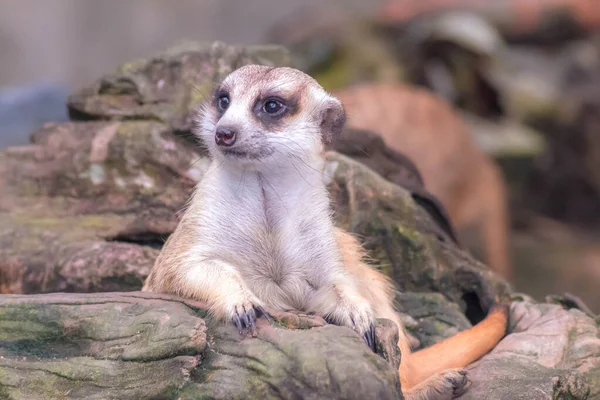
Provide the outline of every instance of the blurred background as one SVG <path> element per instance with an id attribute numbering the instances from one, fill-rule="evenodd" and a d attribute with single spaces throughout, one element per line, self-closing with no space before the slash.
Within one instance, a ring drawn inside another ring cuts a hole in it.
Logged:
<path id="1" fill-rule="evenodd" d="M 464 123 L 477 146 L 500 166 L 509 193 L 510 257 L 516 288 L 541 300 L 548 294 L 572 293 L 582 298 L 594 312 L 600 312 L 600 77 L 600 9 L 594 0 L 406 0 L 351 1 L 293 0 L 214 1 L 168 0 L 3 0 L 0 5 L 0 147 L 28 144 L 30 133 L 46 121 L 67 120 L 65 104 L 67 95 L 132 59 L 151 56 L 181 40 L 218 41 L 242 45 L 268 43 L 284 44 L 292 53 L 293 65 L 311 74 L 328 90 L 336 90 L 361 82 L 403 82 L 423 87 L 454 105 L 455 112 Z M 463 236 L 479 258 L 477 239 L 464 232 Z M 443 133 L 444 125 L 432 128 Z M 433 111 L 430 119 L 435 123 L 437 116 Z"/>

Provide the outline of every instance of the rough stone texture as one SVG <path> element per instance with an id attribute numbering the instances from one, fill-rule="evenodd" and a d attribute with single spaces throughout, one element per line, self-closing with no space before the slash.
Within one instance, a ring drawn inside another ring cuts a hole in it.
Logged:
<path id="1" fill-rule="evenodd" d="M 399 293 L 396 298 L 396 307 L 403 315 L 403 322 L 409 333 L 419 341 L 414 345 L 414 349 L 418 349 L 426 347 L 452 336 L 461 331 L 470 328 L 471 324 L 457 304 L 449 301 L 442 295 L 438 293 L 422 293 L 407 292 L 403 293 Z"/>
<path id="2" fill-rule="evenodd" d="M 25 293 L 62 291 L 134 290 L 140 287 L 159 251 L 149 246 L 169 235 L 176 225 L 175 214 L 183 207 L 196 180 L 198 155 L 162 125 L 155 122 L 90 122 L 49 125 L 32 135 L 33 145 L 8 149 L 0 155 L 0 223 L 0 286 L 4 292 Z"/>
<path id="3" fill-rule="evenodd" d="M 448 236 L 443 234 L 428 212 L 417 205 L 408 191 L 390 182 L 358 162 L 338 153 L 327 152 L 327 170 L 332 180 L 329 186 L 334 200 L 337 221 L 339 225 L 362 238 L 364 245 L 385 274 L 392 277 L 400 290 L 405 291 L 443 293 L 448 299 L 461 305 L 474 307 L 473 319 L 478 319 L 474 314 L 481 314 L 480 306 L 486 311 L 495 298 L 502 298 L 509 294 L 508 285 L 487 267 L 473 259 L 467 252 L 460 250 Z"/>
<path id="4" fill-rule="evenodd" d="M 211 93 L 214 83 L 221 80 L 232 71 L 247 64 L 282 65 L 289 63 L 288 54 L 283 48 L 276 46 L 237 47 L 218 42 L 210 44 L 200 44 L 193 42 L 184 42 L 149 60 L 137 60 L 124 64 L 92 85 L 69 97 L 68 106 L 72 118 L 88 120 L 97 118 L 102 119 L 110 118 L 155 120 L 167 124 L 176 131 L 189 132 L 192 126 L 195 110 Z"/>
<path id="5" fill-rule="evenodd" d="M 371 169 L 389 181 L 408 190 L 416 203 L 427 210 L 439 227 L 441 236 L 448 236 L 458 244 L 458 238 L 445 209 L 439 200 L 426 190 L 423 177 L 413 161 L 406 155 L 388 147 L 379 134 L 368 130 L 346 127 L 338 138 L 329 145 L 329 149 L 350 157 Z"/>
<path id="6" fill-rule="evenodd" d="M 88 294 L 0 295 L 0 399 L 106 399 L 172 398 L 187 399 L 214 398 L 285 399 L 364 398 L 401 399 L 397 368 L 401 357 L 396 347 L 397 329 L 390 321 L 379 319 L 377 329 L 379 355 L 373 354 L 357 334 L 346 328 L 329 325 L 319 317 L 272 311 L 273 321 L 259 318 L 255 335 L 240 335 L 232 324 L 215 323 L 206 317 L 205 304 L 169 296 L 137 292 Z M 513 303 L 511 314 L 511 333 L 489 354 L 468 368 L 472 386 L 460 399 L 600 399 L 600 331 L 598 323 L 577 309 L 566 310 L 556 305 L 535 304 L 526 300 Z M 410 318 L 421 326 L 419 330 L 441 336 L 452 335 L 453 324 L 461 330 L 469 325 L 457 308 L 437 294 L 409 294 L 399 296 L 398 302 L 410 312 Z M 435 323 L 446 325 L 441 328 L 434 327 Z"/>
<path id="7" fill-rule="evenodd" d="M 459 10 L 474 13 L 482 16 L 505 36 L 513 40 L 526 40 L 544 43 L 555 41 L 561 41 L 580 37 L 589 31 L 595 31 L 600 24 L 600 13 L 594 6 L 594 0 L 564 0 L 530 3 L 525 0 L 507 0 L 500 2 L 482 2 L 470 0 L 437 0 L 422 2 L 406 2 L 399 0 L 387 0 L 381 3 L 379 11 L 379 20 L 384 23 L 391 24 L 404 24 L 414 18 L 438 14 L 444 11 L 452 11 Z"/>
<path id="8" fill-rule="evenodd" d="M 164 296 L 137 293 L 166 237 L 171 233 L 194 185 L 208 170 L 208 159 L 199 145 L 176 134 L 189 130 L 192 102 L 184 99 L 186 71 L 202 71 L 194 83 L 207 82 L 231 69 L 228 63 L 245 62 L 245 51 L 220 44 L 195 51 L 173 50 L 150 61 L 127 66 L 71 98 L 72 116 L 83 120 L 46 126 L 32 135 L 32 144 L 0 152 L 0 293 L 131 291 L 127 293 L 0 295 L 0 398 L 18 399 L 55 398 L 298 398 L 400 398 L 396 369 L 401 357 L 395 343 L 397 332 L 389 321 L 379 320 L 377 330 L 381 357 L 371 353 L 360 337 L 347 328 L 328 325 L 319 317 L 274 312 L 274 325 L 261 318 L 257 338 L 241 338 L 232 326 L 210 323 L 202 305 Z M 360 236 L 375 266 L 392 278 L 403 292 L 396 301 L 416 348 L 427 346 L 464 329 L 481 318 L 494 299 L 516 298 L 507 283 L 458 247 L 435 213 L 414 197 L 415 191 L 401 188 L 359 162 L 337 152 L 327 152 L 327 180 L 331 191 L 337 224 Z M 471 367 L 472 390 L 464 398 L 500 399 L 509 398 L 587 398 L 600 396 L 598 321 L 576 310 L 578 304 L 551 297 L 552 305 L 536 304 L 525 298 L 512 306 L 511 332 L 496 350 Z M 206 66 L 184 61 L 209 60 Z"/>
<path id="9" fill-rule="evenodd" d="M 310 399 L 331 398 L 364 399 L 372 396 L 383 399 L 401 399 L 399 378 L 397 374 L 399 358 L 385 359 L 371 352 L 359 335 L 347 329 L 326 324 L 321 318 L 275 313 L 273 324 L 262 318 L 258 321 L 256 337 L 240 335 L 232 325 L 216 324 L 207 319 L 201 303 L 184 301 L 173 297 L 137 292 L 123 293 L 75 294 L 61 293 L 29 296 L 7 295 L 0 297 L 0 398 L 13 399 L 129 399 L 152 398 L 159 399 L 303 398 Z M 379 343 L 381 347 L 392 347 L 397 338 L 397 329 L 385 321 L 377 327 L 377 334 L 388 341 Z"/>
<path id="10" fill-rule="evenodd" d="M 0 155 L 0 186 L 5 194 L 0 200 L 0 219 L 4 228 L 0 233 L 0 263 L 4 276 L 1 282 L 5 292 L 77 291 L 82 292 L 139 288 L 159 251 L 151 246 L 159 246 L 177 224 L 176 214 L 185 205 L 194 184 L 208 169 L 208 160 L 176 137 L 164 125 L 154 122 L 114 122 L 60 123 L 33 134 L 33 146 L 10 149 Z M 443 292 L 454 301 L 463 302 L 462 297 L 473 292 L 487 308 L 492 298 L 507 292 L 507 285 L 486 268 L 455 247 L 443 234 L 427 212 L 416 205 L 409 192 L 391 183 L 350 158 L 330 152 L 328 168 L 333 178 L 330 184 L 338 221 L 344 227 L 368 239 L 365 244 L 376 260 L 381 261 L 384 272 L 393 277 L 403 290 L 432 291 Z"/>
<path id="11" fill-rule="evenodd" d="M 179 302 L 150 298 L 139 298 L 132 294 L 69 295 L 60 293 L 42 296 L 3 296 L 0 301 L 0 392 L 6 399 L 113 398 L 158 398 L 183 386 L 189 379 L 190 374 L 200 363 L 202 354 L 207 348 L 206 325 L 192 310 Z"/>
<path id="12" fill-rule="evenodd" d="M 208 161 L 200 143 L 191 139 L 189 135 L 195 110 L 210 92 L 214 83 L 236 68 L 249 63 L 280 65 L 287 63 L 288 52 L 277 46 L 237 47 L 219 43 L 208 44 L 184 43 L 150 59 L 126 63 L 115 71 L 70 97 L 68 105 L 73 122 L 50 124 L 32 134 L 32 145 L 9 148 L 0 154 L 0 247 L 0 291 L 6 293 L 32 293 L 54 291 L 98 291 L 139 289 L 163 242 L 176 226 L 176 215 L 184 206 L 194 185 L 206 170 Z"/>
<path id="13" fill-rule="evenodd" d="M 461 399 L 483 399 L 498 398 L 497 393 L 503 393 L 501 398 L 514 399 L 600 399 L 600 330 L 597 322 L 588 317 L 581 311 L 574 309 L 567 311 L 557 305 L 517 302 L 512 304 L 510 334 L 489 354 L 469 368 L 472 381 L 471 389 Z"/>

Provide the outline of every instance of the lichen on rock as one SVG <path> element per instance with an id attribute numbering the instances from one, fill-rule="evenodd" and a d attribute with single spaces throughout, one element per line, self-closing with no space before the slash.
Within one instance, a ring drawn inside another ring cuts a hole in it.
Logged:
<path id="1" fill-rule="evenodd" d="M 402 356 L 395 344 L 398 329 L 388 320 L 377 320 L 378 354 L 372 353 L 357 334 L 348 328 L 329 325 L 319 316 L 272 311 L 275 321 L 259 318 L 256 337 L 239 335 L 233 325 L 210 320 L 206 305 L 174 297 L 138 292 L 166 238 L 173 230 L 195 184 L 207 171 L 209 160 L 199 143 L 181 136 L 190 130 L 193 111 L 202 97 L 191 84 L 204 91 L 216 79 L 247 62 L 284 65 L 287 52 L 277 47 L 245 48 L 216 44 L 207 46 L 187 44 L 150 59 L 129 63 L 72 96 L 69 102 L 73 122 L 47 125 L 32 135 L 32 144 L 0 151 L 0 293 L 0 310 L 0 399 L 108 398 L 131 399 L 145 398 L 216 399 L 243 398 L 376 398 L 402 399 L 397 369 Z M 496 349 L 468 368 L 473 387 L 461 398 L 511 399 L 596 398 L 600 395 L 600 330 L 594 317 L 561 304 L 540 304 L 513 292 L 507 283 L 461 248 L 440 228 L 435 218 L 405 189 L 385 179 L 356 159 L 330 150 L 327 156 L 327 184 L 332 196 L 336 224 L 358 236 L 370 255 L 370 263 L 393 279 L 400 291 L 395 301 L 416 348 L 428 346 L 465 329 L 482 318 L 493 301 L 513 299 L 510 333 Z"/>
<path id="2" fill-rule="evenodd" d="M 69 97 L 68 106 L 71 118 L 79 120 L 102 119 L 129 119 L 157 121 L 167 124 L 173 131 L 190 133 L 193 123 L 193 118 L 198 106 L 210 96 L 214 83 L 221 80 L 232 71 L 246 64 L 279 65 L 289 65 L 289 53 L 281 46 L 264 46 L 238 47 L 219 42 L 210 43 L 182 42 L 147 60 L 140 59 L 120 65 L 115 71 Z"/>

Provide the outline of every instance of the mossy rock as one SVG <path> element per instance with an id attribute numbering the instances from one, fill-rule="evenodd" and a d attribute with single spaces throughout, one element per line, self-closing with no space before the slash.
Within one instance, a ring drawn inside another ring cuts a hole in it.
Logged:
<path id="1" fill-rule="evenodd" d="M 321 317 L 279 312 L 273 313 L 274 321 L 259 317 L 254 334 L 240 334 L 232 323 L 222 323 L 208 319 L 205 304 L 170 296 L 138 292 L 120 292 L 91 294 L 1 295 L 0 301 L 0 394 L 7 399 L 47 400 L 88 398 L 148 399 L 290 399 L 363 398 L 402 399 L 398 370 L 397 327 L 390 321 L 378 319 L 376 328 L 379 354 L 373 353 L 358 334 L 348 328 L 326 324 Z M 594 320 L 577 310 L 564 310 L 561 306 L 520 301 L 512 304 L 510 332 L 495 349 L 468 368 L 471 387 L 460 399 L 596 399 L 600 397 L 600 329 Z M 427 318 L 443 319 L 450 309 L 434 305 Z M 400 302 L 415 304 L 418 296 Z"/>
<path id="2" fill-rule="evenodd" d="M 167 125 L 173 130 L 179 132 L 190 132 L 198 106 L 211 95 L 214 85 L 235 69 L 248 64 L 255 64 L 280 66 L 289 64 L 289 54 L 285 48 L 273 45 L 252 46 L 246 47 L 228 45 L 222 42 L 202 43 L 188 41 L 181 43 L 168 49 L 164 52 L 148 59 L 140 59 L 125 63 L 109 74 L 70 96 L 67 104 L 71 119 L 80 120 L 102 119 L 137 120 L 157 121 Z"/>
<path id="3" fill-rule="evenodd" d="M 400 357 L 389 321 L 379 320 L 377 330 L 383 354 L 372 354 L 359 336 L 347 328 L 327 325 L 316 316 L 280 315 L 275 326 L 261 319 L 257 338 L 241 338 L 231 325 L 213 324 L 206 316 L 206 307 L 178 299 L 135 293 L 149 272 L 162 244 L 176 226 L 179 212 L 210 164 L 205 152 L 178 138 L 175 133 L 189 131 L 196 100 L 189 84 L 209 83 L 247 62 L 283 64 L 282 53 L 269 47 L 257 51 L 218 44 L 202 47 L 183 45 L 149 61 L 132 62 L 72 97 L 69 105 L 75 122 L 48 125 L 32 135 L 32 145 L 0 151 L 0 293 L 132 291 L 128 293 L 64 294 L 0 296 L 0 398 L 23 399 L 81 398 L 307 398 L 401 398 L 397 370 Z M 417 347 L 427 346 L 468 327 L 481 318 L 494 301 L 512 296 L 510 286 L 445 235 L 432 215 L 416 203 L 410 192 L 388 181 L 363 164 L 333 151 L 327 153 L 327 177 L 337 224 L 359 236 L 369 253 L 373 265 L 392 278 L 402 293 L 396 301 Z M 502 393 L 488 395 L 490 388 L 508 387 L 523 398 L 584 398 L 582 393 L 598 396 L 599 335 L 597 322 L 578 311 L 520 301 L 513 305 L 511 333 L 499 347 L 471 368 L 477 383 L 465 398 L 503 398 Z M 554 357 L 525 351 L 539 340 Z M 510 372 L 513 365 L 532 373 L 515 376 Z"/>
<path id="4" fill-rule="evenodd" d="M 308 316 L 276 314 L 275 319 L 298 320 L 303 329 L 299 331 L 272 324 L 263 318 L 257 321 L 257 335 L 240 335 L 232 324 L 224 324 L 207 319 L 204 305 L 172 297 L 138 292 L 124 293 L 74 294 L 62 293 L 26 296 L 0 295 L 0 394 L 7 399 L 45 400 L 86 398 L 91 399 L 210 399 L 331 398 L 362 399 L 373 396 L 383 399 L 402 399 L 397 371 L 399 359 L 387 360 L 371 351 L 358 334 L 346 328 L 329 325 Z M 390 343 L 380 342 L 381 347 L 392 347 L 397 339 L 397 327 L 383 324 L 376 327 L 379 337 L 386 338 Z"/>

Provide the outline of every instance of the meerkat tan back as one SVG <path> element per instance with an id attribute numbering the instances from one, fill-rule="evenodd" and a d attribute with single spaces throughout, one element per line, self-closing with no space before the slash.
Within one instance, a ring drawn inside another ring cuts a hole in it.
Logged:
<path id="1" fill-rule="evenodd" d="M 207 302 L 213 315 L 236 325 L 240 331 L 252 329 L 257 315 L 271 308 L 316 313 L 333 323 L 354 329 L 375 351 L 374 318 L 389 318 L 398 325 L 400 333 L 398 344 L 402 351 L 402 360 L 399 372 L 405 397 L 412 400 L 450 398 L 465 388 L 467 381 L 462 368 L 491 349 L 504 334 L 506 327 L 506 312 L 494 312 L 480 324 L 430 348 L 412 354 L 398 314 L 393 308 L 394 286 L 390 280 L 363 261 L 364 251 L 356 239 L 334 225 L 328 191 L 323 178 L 325 145 L 341 132 L 345 121 L 345 110 L 340 101 L 326 92 L 310 77 L 295 69 L 246 66 L 235 71 L 222 82 L 200 114 L 197 133 L 209 149 L 212 164 L 199 183 L 177 228 L 164 245 L 143 290 L 173 293 Z"/>

